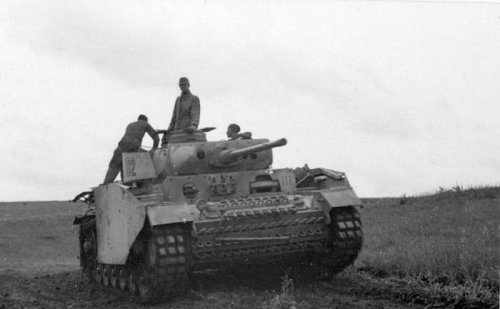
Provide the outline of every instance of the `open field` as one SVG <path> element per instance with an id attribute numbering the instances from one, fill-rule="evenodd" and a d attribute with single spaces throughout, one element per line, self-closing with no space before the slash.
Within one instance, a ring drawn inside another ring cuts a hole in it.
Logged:
<path id="1" fill-rule="evenodd" d="M 77 242 L 77 229 L 71 225 L 74 215 L 81 212 L 86 206 L 62 202 L 0 203 L 0 308 L 295 308 L 417 308 L 432 307 L 469 308 L 498 308 L 499 237 L 500 207 L 499 202 L 500 188 L 445 191 L 429 196 L 365 200 L 366 206 L 360 210 L 364 224 L 365 242 L 363 250 L 354 266 L 330 280 L 313 280 L 295 277 L 289 278 L 277 270 L 268 269 L 255 272 L 251 269 L 229 270 L 195 275 L 191 293 L 166 303 L 154 306 L 132 303 L 126 294 L 95 286 L 80 275 Z"/>
<path id="2" fill-rule="evenodd" d="M 442 190 L 436 194 L 392 199 L 369 199 L 361 212 L 364 222 L 365 244 L 363 250 L 355 264 L 356 268 L 379 278 L 402 278 L 410 285 L 418 286 L 426 291 L 426 297 L 447 298 L 481 304 L 489 299 L 494 304 L 498 300 L 500 265 L 500 187 L 491 188 Z"/>
<path id="3" fill-rule="evenodd" d="M 450 191 L 431 196 L 417 198 L 374 201 L 368 201 L 366 206 L 362 211 L 362 215 L 366 218 L 364 226 L 365 236 L 365 244 L 363 252 L 358 260 L 357 266 L 373 269 L 378 272 L 395 274 L 450 282 L 458 282 L 477 281 L 498 288 L 499 244 L 500 203 L 498 199 L 500 190 L 493 189 L 473 190 L 458 192 Z"/>
<path id="4" fill-rule="evenodd" d="M 79 266 L 77 241 L 78 227 L 71 224 L 75 215 L 81 213 L 86 206 L 82 204 L 75 204 L 67 202 L 17 202 L 15 203 L 0 203 L 0 271 L 15 270 L 24 273 L 45 273 L 63 270 L 73 270 Z"/>

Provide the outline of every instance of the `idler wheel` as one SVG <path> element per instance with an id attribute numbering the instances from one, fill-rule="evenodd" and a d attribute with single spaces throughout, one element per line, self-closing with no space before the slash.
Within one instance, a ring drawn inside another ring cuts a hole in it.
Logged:
<path id="1" fill-rule="evenodd" d="M 111 266 L 110 273 L 109 272 L 110 279 L 110 283 L 113 288 L 117 288 L 118 286 L 118 266 Z"/>
<path id="2" fill-rule="evenodd" d="M 129 275 L 127 270 L 126 267 L 119 267 L 118 274 L 118 282 L 119 288 L 123 291 L 125 291 L 127 288 L 127 283 Z"/>

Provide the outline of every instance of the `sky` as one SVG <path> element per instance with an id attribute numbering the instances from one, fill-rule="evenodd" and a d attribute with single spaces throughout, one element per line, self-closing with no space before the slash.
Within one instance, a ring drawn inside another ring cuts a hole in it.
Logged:
<path id="1" fill-rule="evenodd" d="M 179 77 L 188 76 L 192 91 L 201 101 L 201 127 L 218 127 L 206 135 L 209 140 L 223 140 L 229 123 L 237 123 L 256 138 L 287 138 L 288 145 L 274 150 L 273 168 L 294 168 L 306 164 L 345 172 L 359 197 L 375 197 L 413 195 L 437 191 L 439 187 L 500 185 L 500 2 L 492 1 L 293 1 L 183 1 L 137 0 L 125 1 L 5 0 L 0 2 L 0 151 L 3 172 L 0 181 L 0 201 L 66 200 L 102 182 L 111 156 L 128 123 L 145 113 L 155 129 L 167 129 L 179 91 L 177 84 Z M 146 135 L 142 145 L 152 147 L 152 140 Z"/>

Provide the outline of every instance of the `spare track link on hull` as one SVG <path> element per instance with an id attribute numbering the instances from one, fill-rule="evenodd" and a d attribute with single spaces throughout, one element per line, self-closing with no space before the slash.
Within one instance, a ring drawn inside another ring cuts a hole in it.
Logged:
<path id="1" fill-rule="evenodd" d="M 322 246 L 322 242 L 328 239 L 328 229 L 325 223 L 325 217 L 323 212 L 282 216 L 265 221 L 261 219 L 254 219 L 231 221 L 218 227 L 204 228 L 198 231 L 198 235 L 193 245 L 193 258 L 195 268 L 203 268 L 202 264 L 215 264 L 239 260 L 246 261 L 250 259 L 281 257 L 287 255 L 312 252 L 317 248 Z M 288 240 L 238 241 L 217 241 L 217 237 L 254 237 L 289 238 Z"/>
<path id="2" fill-rule="evenodd" d="M 166 299 L 184 291 L 187 285 L 187 277 L 189 269 L 190 229 L 183 224 L 172 224 L 153 228 L 143 240 L 144 244 L 142 254 L 130 258 L 126 265 L 114 265 L 97 263 L 97 246 L 90 251 L 95 255 L 90 260 L 85 254 L 86 264 L 82 264 L 83 273 L 99 284 L 112 287 L 123 291 L 128 290 L 130 295 L 140 302 L 154 302 Z M 93 225 L 80 225 L 80 239 L 90 239 L 96 232 L 94 219 Z M 83 243 L 82 240 L 80 250 L 84 253 Z"/>
<path id="3" fill-rule="evenodd" d="M 327 261 L 326 264 L 332 274 L 338 273 L 353 263 L 362 248 L 363 240 L 363 234 L 361 228 L 361 219 L 359 214 L 354 207 L 350 206 L 351 207 L 333 208 L 330 213 L 331 215 L 331 230 L 332 242 L 327 246 L 331 253 L 326 257 Z"/>
<path id="4" fill-rule="evenodd" d="M 280 257 L 288 255 L 299 255 L 303 253 L 310 253 L 317 252 L 312 261 L 316 265 L 327 268 L 330 274 L 336 274 L 352 264 L 360 252 L 363 242 L 363 236 L 360 215 L 353 206 L 334 208 L 330 211 L 331 223 L 327 226 L 324 221 L 323 213 L 316 214 L 312 213 L 304 217 L 296 216 L 290 216 L 290 220 L 285 217 L 269 222 L 252 223 L 252 219 L 245 222 L 240 221 L 233 225 L 204 229 L 193 244 L 194 268 L 203 268 L 203 264 L 215 264 L 223 262 L 240 260 L 245 261 L 249 259 Z M 213 241 L 214 235 L 221 236 L 229 235 L 240 236 L 249 236 L 263 232 L 268 236 L 280 236 L 293 235 L 291 243 L 256 242 L 226 243 Z"/>

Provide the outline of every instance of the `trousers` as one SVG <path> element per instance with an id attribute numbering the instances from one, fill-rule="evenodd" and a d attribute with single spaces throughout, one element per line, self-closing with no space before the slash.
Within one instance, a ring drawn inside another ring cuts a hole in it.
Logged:
<path id="1" fill-rule="evenodd" d="M 136 152 L 140 149 L 141 143 L 136 139 L 131 137 L 125 136 L 119 143 L 117 148 L 115 149 L 112 157 L 110 161 L 108 170 L 105 176 L 103 183 L 104 185 L 110 183 L 114 182 L 115 179 L 122 169 L 122 152 Z"/>

